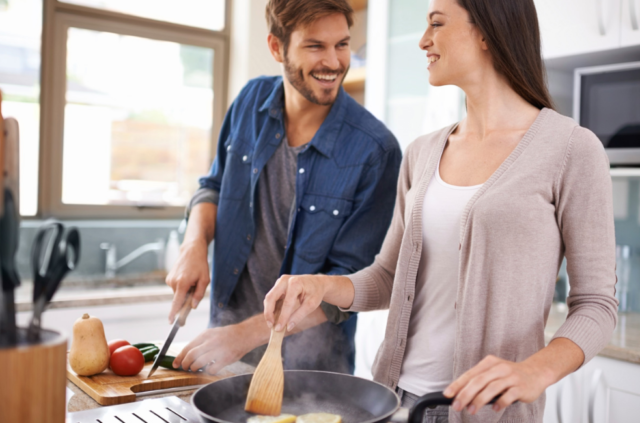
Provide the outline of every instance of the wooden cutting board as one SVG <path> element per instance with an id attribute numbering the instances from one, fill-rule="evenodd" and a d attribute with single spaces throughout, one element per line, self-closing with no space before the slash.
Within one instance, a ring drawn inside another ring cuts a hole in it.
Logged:
<path id="1" fill-rule="evenodd" d="M 205 384 L 236 375 L 223 369 L 219 374 L 212 376 L 202 373 L 196 373 L 158 368 L 150 379 L 145 379 L 153 363 L 149 361 L 137 376 L 118 376 L 108 369 L 98 375 L 90 376 L 79 376 L 67 365 L 67 378 L 101 405 L 111 405 L 134 402 L 136 398 L 136 393 L 179 387 Z"/>

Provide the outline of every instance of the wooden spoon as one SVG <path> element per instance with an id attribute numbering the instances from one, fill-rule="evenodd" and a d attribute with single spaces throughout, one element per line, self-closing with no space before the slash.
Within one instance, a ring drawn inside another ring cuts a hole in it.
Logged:
<path id="1" fill-rule="evenodd" d="M 284 327 L 280 332 L 274 330 L 280 315 L 283 300 L 279 300 L 276 304 L 275 311 L 274 327 L 271 331 L 270 341 L 266 350 L 253 375 L 249 389 L 245 406 L 245 411 L 261 415 L 268 415 L 277 416 L 281 414 L 281 409 L 283 400 L 284 380 L 284 373 L 282 361 L 282 344 L 286 330 Z"/>

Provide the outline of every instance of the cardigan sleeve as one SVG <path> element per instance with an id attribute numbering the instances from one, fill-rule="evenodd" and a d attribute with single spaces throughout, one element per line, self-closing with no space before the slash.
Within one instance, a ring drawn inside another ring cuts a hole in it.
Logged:
<path id="1" fill-rule="evenodd" d="M 348 276 L 354 286 L 355 294 L 353 304 L 345 311 L 369 311 L 389 308 L 390 301 L 394 278 L 405 227 L 405 197 L 411 186 L 413 163 L 418 150 L 413 148 L 414 142 L 406 150 L 401 164 L 397 190 L 397 195 L 392 220 L 379 254 L 375 258 L 374 262 L 370 266 Z"/>
<path id="2" fill-rule="evenodd" d="M 558 224 L 562 234 L 570 286 L 570 291 L 567 301 L 569 310 L 567 319 L 555 334 L 553 338 L 568 338 L 577 344 L 585 354 L 584 365 L 609 343 L 617 321 L 617 302 L 615 295 L 616 274 L 615 239 L 611 177 L 609 171 L 609 163 L 602 144 L 592 131 L 576 126 L 569 142 L 563 165 L 556 184 L 556 208 Z"/>

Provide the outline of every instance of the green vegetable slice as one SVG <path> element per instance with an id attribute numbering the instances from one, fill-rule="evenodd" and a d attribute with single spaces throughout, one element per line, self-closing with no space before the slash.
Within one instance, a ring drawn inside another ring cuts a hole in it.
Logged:
<path id="1" fill-rule="evenodd" d="M 141 351 L 144 357 L 146 363 L 147 362 L 153 360 L 154 360 L 157 355 L 160 351 L 160 349 L 156 347 L 152 347 Z"/>
<path id="2" fill-rule="evenodd" d="M 152 343 L 136 343 L 138 344 L 133 344 L 134 347 L 140 350 L 150 347 L 156 347 L 156 345 Z"/>

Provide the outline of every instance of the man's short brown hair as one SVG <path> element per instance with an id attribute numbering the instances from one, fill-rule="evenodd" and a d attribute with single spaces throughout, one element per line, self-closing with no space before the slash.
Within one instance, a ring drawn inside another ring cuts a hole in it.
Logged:
<path id="1" fill-rule="evenodd" d="M 291 33 L 300 26 L 305 26 L 320 18 L 336 13 L 344 14 L 348 24 L 349 28 L 353 25 L 353 9 L 347 0 L 269 0 L 266 7 L 266 19 L 270 32 L 283 43 L 285 55 L 289 44 Z"/>

